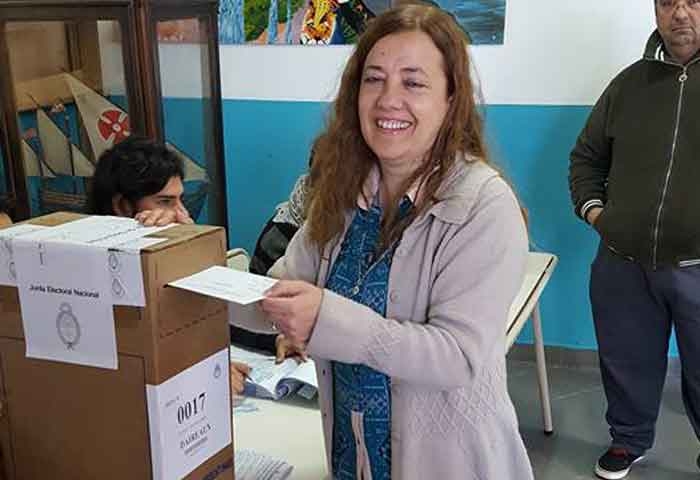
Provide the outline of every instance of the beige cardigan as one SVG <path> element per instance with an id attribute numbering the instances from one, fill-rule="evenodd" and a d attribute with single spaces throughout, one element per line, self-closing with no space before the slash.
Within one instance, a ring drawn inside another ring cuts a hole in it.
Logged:
<path id="1" fill-rule="evenodd" d="M 306 350 L 316 361 L 328 467 L 330 473 L 333 424 L 333 382 L 330 361 L 365 364 L 391 377 L 392 409 L 392 479 L 397 480 L 528 480 L 533 478 L 530 463 L 518 430 L 516 415 L 507 391 L 504 347 L 507 313 L 524 276 L 528 238 L 516 197 L 497 172 L 482 162 L 458 162 L 439 191 L 437 202 L 406 229 L 394 255 L 389 280 L 386 319 L 368 308 L 325 289 L 318 319 Z M 279 267 L 284 278 L 304 280 L 324 287 L 329 269 L 340 250 L 342 236 L 325 248 L 323 255 L 310 244 L 303 227 L 291 242 Z M 363 480 L 369 479 L 363 457 L 362 415 L 353 420 L 359 455 L 358 472 L 364 471 Z"/>

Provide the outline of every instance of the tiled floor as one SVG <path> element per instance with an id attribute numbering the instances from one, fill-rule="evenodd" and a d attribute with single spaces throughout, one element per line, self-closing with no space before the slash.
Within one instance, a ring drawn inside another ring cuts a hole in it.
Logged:
<path id="1" fill-rule="evenodd" d="M 546 437 L 542 431 L 541 412 L 534 364 L 529 362 L 509 361 L 510 393 L 520 420 L 522 434 L 529 451 L 537 480 L 574 480 L 595 478 L 592 472 L 596 460 L 610 442 L 604 416 L 606 404 L 597 369 L 561 367 L 549 367 L 549 374 L 555 432 L 553 436 Z M 700 446 L 685 415 L 680 389 L 680 378 L 668 377 L 657 430 L 657 437 L 655 446 L 643 461 L 635 465 L 627 480 L 700 480 L 700 473 L 695 463 Z"/>

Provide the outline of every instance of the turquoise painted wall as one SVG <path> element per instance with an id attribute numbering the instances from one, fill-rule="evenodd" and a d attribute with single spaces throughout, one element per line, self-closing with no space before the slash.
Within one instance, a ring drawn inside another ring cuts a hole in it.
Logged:
<path id="1" fill-rule="evenodd" d="M 546 344 L 579 348 L 596 348 L 588 298 L 588 281 L 589 269 L 597 244 L 597 235 L 574 216 L 570 204 L 567 181 L 569 152 L 590 111 L 590 107 L 572 106 L 499 106 L 485 106 L 486 130 L 493 160 L 504 170 L 530 214 L 530 229 L 532 248 L 555 253 L 559 258 L 559 264 L 543 296 L 541 304 Z M 324 124 L 329 104 L 318 102 L 223 100 L 225 140 L 227 200 L 229 216 L 229 243 L 231 247 L 241 246 L 252 252 L 257 236 L 277 204 L 285 200 L 296 178 L 306 170 L 310 145 Z M 192 99 L 169 99 L 164 106 L 167 136 L 197 161 L 203 164 L 201 101 Z M 519 341 L 530 342 L 532 337 L 528 326 Z M 671 347 L 671 355 L 678 355 L 675 343 Z M 204 211 L 200 221 L 207 217 Z"/>
<path id="2" fill-rule="evenodd" d="M 597 235 L 574 216 L 570 202 L 567 183 L 569 152 L 590 111 L 590 107 L 576 106 L 499 106 L 485 107 L 486 130 L 493 160 L 503 168 L 530 214 L 530 231 L 533 248 L 554 253 L 559 256 L 559 264 L 543 296 L 541 304 L 545 338 L 548 345 L 578 348 L 596 348 L 588 297 L 588 282 L 589 268 L 597 246 Z M 324 125 L 328 104 L 320 102 L 305 102 L 225 100 L 223 105 L 230 246 L 243 246 L 251 252 L 258 234 L 278 203 L 285 200 L 297 176 L 305 170 L 311 141 Z M 528 326 L 519 341 L 530 342 L 532 337 Z M 675 343 L 671 354 L 678 355 Z"/>

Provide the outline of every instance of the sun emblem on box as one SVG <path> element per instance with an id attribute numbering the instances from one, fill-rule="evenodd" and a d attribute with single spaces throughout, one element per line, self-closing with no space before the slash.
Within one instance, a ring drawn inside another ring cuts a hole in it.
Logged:
<path id="1" fill-rule="evenodd" d="M 112 291 L 115 296 L 119 298 L 125 297 L 124 296 L 126 292 L 126 291 L 119 277 L 113 277 L 112 282 Z"/>
<path id="2" fill-rule="evenodd" d="M 68 350 L 73 350 L 80 340 L 81 336 L 81 330 L 80 325 L 76 316 L 72 311 L 72 306 L 68 303 L 65 302 L 60 305 L 59 312 L 56 319 L 56 326 L 59 337 Z"/>
<path id="3" fill-rule="evenodd" d="M 111 251 L 108 256 L 108 265 L 111 272 L 116 273 L 121 269 L 121 263 L 119 259 L 119 258 L 115 252 Z"/>
<path id="4" fill-rule="evenodd" d="M 9 275 L 11 279 L 16 281 L 17 276 L 16 275 L 16 268 L 15 263 L 13 259 L 9 259 L 7 266 Z"/>

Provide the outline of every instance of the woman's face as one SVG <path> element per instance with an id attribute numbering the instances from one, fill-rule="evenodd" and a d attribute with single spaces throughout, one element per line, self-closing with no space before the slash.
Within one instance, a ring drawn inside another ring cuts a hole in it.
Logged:
<path id="1" fill-rule="evenodd" d="M 443 56 L 428 35 L 420 31 L 409 31 L 389 35 L 379 40 L 370 51 L 364 66 L 359 94 L 358 107 L 362 135 L 383 166 L 407 168 L 411 171 L 419 167 L 434 142 L 449 107 L 449 102 Z"/>

